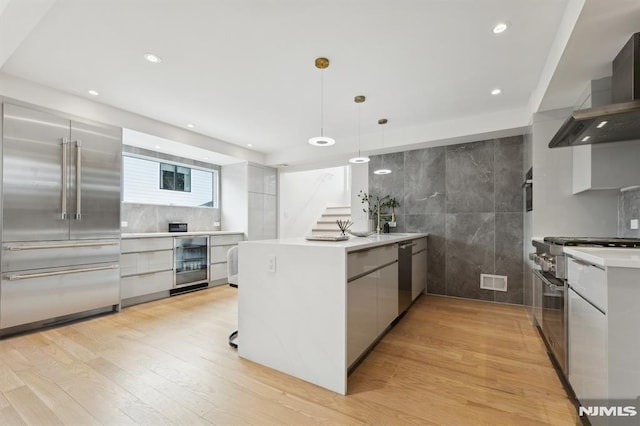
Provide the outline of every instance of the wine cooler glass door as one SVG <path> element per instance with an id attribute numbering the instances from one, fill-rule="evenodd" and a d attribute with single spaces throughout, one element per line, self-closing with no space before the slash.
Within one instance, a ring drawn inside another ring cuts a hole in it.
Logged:
<path id="1" fill-rule="evenodd" d="M 208 281 L 208 237 L 186 237 L 182 238 L 175 237 L 175 286 L 178 287 L 200 283 Z"/>

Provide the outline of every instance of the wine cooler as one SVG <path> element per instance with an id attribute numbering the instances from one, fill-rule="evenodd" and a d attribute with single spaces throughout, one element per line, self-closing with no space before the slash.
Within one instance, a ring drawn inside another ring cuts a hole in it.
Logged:
<path id="1" fill-rule="evenodd" d="M 174 287 L 178 288 L 203 283 L 208 283 L 208 267 L 209 263 L 208 254 L 208 236 L 201 237 L 174 237 L 175 245 L 174 249 L 175 257 L 174 265 L 175 271 Z"/>

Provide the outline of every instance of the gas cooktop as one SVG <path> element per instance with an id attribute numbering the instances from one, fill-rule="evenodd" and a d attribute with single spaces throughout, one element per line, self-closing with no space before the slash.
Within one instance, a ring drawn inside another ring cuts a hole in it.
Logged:
<path id="1" fill-rule="evenodd" d="M 634 238 L 584 237 L 545 237 L 544 241 L 551 244 L 566 246 L 588 246 L 609 247 L 640 248 L 640 239 Z"/>

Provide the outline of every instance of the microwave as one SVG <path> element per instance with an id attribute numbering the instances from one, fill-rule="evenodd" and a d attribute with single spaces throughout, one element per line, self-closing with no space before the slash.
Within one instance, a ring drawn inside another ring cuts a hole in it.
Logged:
<path id="1" fill-rule="evenodd" d="M 168 232 L 187 232 L 188 230 L 188 224 L 186 223 L 170 222 L 168 225 Z"/>

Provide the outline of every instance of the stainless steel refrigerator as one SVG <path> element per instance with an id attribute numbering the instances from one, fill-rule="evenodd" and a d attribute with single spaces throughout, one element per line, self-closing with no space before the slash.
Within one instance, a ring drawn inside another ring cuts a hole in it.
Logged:
<path id="1" fill-rule="evenodd" d="M 68 319 L 83 314 L 119 309 L 120 299 L 120 189 L 122 132 L 120 128 L 72 119 L 48 110 L 4 102 L 2 106 L 2 237 L 0 298 L 0 334 Z"/>

